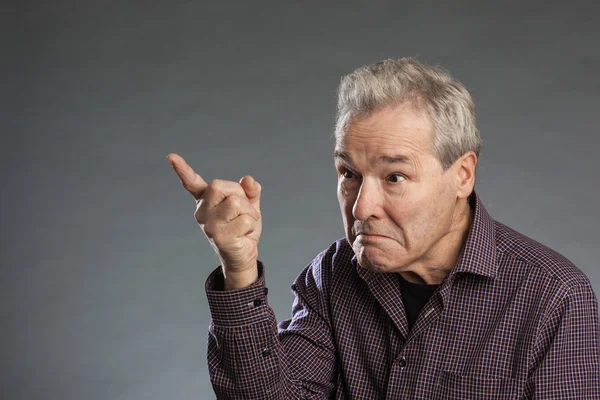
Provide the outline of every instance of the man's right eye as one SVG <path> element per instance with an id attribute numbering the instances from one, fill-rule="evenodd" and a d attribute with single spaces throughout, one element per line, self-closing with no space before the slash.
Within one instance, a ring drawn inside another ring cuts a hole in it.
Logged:
<path id="1" fill-rule="evenodd" d="M 340 171 L 341 174 L 344 178 L 348 179 L 350 179 L 354 178 L 354 174 L 346 168 L 342 168 Z"/>

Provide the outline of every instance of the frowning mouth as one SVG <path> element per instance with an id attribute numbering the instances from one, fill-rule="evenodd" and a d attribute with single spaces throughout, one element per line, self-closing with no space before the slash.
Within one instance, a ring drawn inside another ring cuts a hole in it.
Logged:
<path id="1" fill-rule="evenodd" d="M 357 236 L 358 237 L 369 238 L 386 238 L 390 239 L 387 236 L 378 234 L 369 234 L 361 232 L 359 232 Z"/>

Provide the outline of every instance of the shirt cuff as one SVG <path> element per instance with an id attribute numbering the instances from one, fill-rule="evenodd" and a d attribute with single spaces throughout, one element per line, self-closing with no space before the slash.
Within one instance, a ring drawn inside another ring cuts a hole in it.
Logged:
<path id="1" fill-rule="evenodd" d="M 245 288 L 229 290 L 224 290 L 224 279 L 221 266 L 217 267 L 208 277 L 205 283 L 205 289 L 213 323 L 217 326 L 230 327 L 242 326 L 262 321 L 268 318 L 270 308 L 267 302 L 267 294 L 268 290 L 265 285 L 264 268 L 262 262 L 258 261 L 257 265 L 258 269 L 258 277 L 257 281 Z"/>

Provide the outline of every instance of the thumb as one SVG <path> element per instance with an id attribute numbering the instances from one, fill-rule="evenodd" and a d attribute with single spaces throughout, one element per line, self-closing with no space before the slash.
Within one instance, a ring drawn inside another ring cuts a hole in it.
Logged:
<path id="1" fill-rule="evenodd" d="M 242 178 L 239 182 L 245 192 L 247 197 L 251 204 L 255 206 L 260 213 L 260 197 L 262 188 L 260 184 L 251 176 L 247 175 Z"/>

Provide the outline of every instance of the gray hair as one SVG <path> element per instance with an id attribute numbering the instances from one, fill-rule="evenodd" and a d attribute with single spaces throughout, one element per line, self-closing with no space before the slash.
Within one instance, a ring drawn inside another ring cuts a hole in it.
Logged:
<path id="1" fill-rule="evenodd" d="M 476 125 L 474 102 L 466 88 L 446 71 L 440 68 L 426 65 L 413 58 L 401 58 L 396 60 L 390 59 L 361 67 L 343 77 L 338 89 L 338 104 L 335 131 L 336 140 L 353 119 L 367 117 L 372 113 L 387 107 L 392 107 L 408 101 L 420 109 L 426 110 L 432 122 L 434 129 L 432 144 L 432 151 L 446 171 L 456 160 L 467 152 L 472 151 L 478 156 L 483 142 Z"/>

